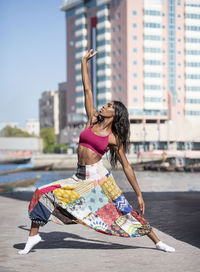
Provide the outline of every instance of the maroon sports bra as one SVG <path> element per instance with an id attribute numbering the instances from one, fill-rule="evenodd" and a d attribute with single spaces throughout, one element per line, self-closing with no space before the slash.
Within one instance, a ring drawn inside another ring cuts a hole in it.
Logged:
<path id="1" fill-rule="evenodd" d="M 107 151 L 108 141 L 108 140 L 110 133 L 106 136 L 104 136 L 96 135 L 92 130 L 93 125 L 81 132 L 79 141 L 79 145 L 85 146 L 86 147 L 92 150 L 100 156 L 102 157 L 105 153 Z"/>

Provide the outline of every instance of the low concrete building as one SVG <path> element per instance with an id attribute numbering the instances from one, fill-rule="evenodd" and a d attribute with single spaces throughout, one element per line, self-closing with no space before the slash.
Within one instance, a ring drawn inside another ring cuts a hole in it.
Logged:
<path id="1" fill-rule="evenodd" d="M 31 152 L 34 154 L 38 154 L 42 153 L 43 149 L 43 141 L 41 138 L 23 137 L 0 137 L 0 154 L 5 154 L 5 152 L 19 152 L 17 151 L 24 152 Z"/>
<path id="2" fill-rule="evenodd" d="M 37 136 L 41 135 L 40 134 L 40 124 L 39 120 L 31 119 L 27 120 L 26 121 L 26 126 L 25 130 L 30 134 Z"/>
<path id="3" fill-rule="evenodd" d="M 173 121 L 169 120 L 164 123 L 131 123 L 130 126 L 130 154 L 136 153 L 139 151 L 145 151 L 162 149 L 163 150 L 200 150 L 200 127 L 197 122 L 186 120 L 185 121 L 179 120 Z M 79 136 L 84 127 L 79 126 L 74 128 L 70 127 L 66 127 L 60 134 L 60 142 L 66 144 L 70 147 L 72 147 L 75 151 L 78 144 Z"/>

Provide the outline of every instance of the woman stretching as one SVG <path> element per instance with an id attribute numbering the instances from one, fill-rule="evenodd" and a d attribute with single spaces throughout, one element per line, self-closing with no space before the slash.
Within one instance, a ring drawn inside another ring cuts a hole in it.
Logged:
<path id="1" fill-rule="evenodd" d="M 119 101 L 112 101 L 103 106 L 99 113 L 94 107 L 91 82 L 88 74 L 87 61 L 97 54 L 91 50 L 82 58 L 82 76 L 85 98 L 85 105 L 88 121 L 85 129 L 80 136 L 78 151 L 78 165 L 76 174 L 70 178 L 56 181 L 38 188 L 35 192 L 29 206 L 29 216 L 32 221 L 30 233 L 26 244 L 24 250 L 19 251 L 19 254 L 27 254 L 41 239 L 38 233 L 39 227 L 45 225 L 48 221 L 52 221 L 61 224 L 80 223 L 102 233 L 107 234 L 124 237 L 136 237 L 146 235 L 154 242 L 157 249 L 169 252 L 173 252 L 176 250 L 160 241 L 153 231 L 149 224 L 143 216 L 145 209 L 145 204 L 133 170 L 127 160 L 125 153 L 127 151 L 129 139 L 129 126 L 128 112 L 125 106 Z M 109 149 L 110 153 L 110 161 L 112 166 L 115 166 L 118 159 L 122 166 L 125 174 L 137 196 L 138 206 L 141 214 L 134 210 L 128 202 L 119 188 L 116 184 L 112 175 L 103 165 L 101 158 Z"/>

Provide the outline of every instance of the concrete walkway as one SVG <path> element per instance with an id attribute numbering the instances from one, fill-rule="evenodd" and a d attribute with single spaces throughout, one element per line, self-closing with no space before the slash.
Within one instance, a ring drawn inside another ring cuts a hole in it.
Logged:
<path id="1" fill-rule="evenodd" d="M 0 199 L 1 221 L 0 226 L 0 271 L 3 272 L 51 271 L 88 272 L 106 272 L 110 271 L 121 272 L 130 272 L 128 271 L 141 272 L 145 271 L 152 272 L 167 272 L 180 271 L 195 272 L 199 271 L 200 263 L 200 247 L 199 226 L 200 217 L 199 210 L 200 205 L 197 202 L 197 195 L 194 193 L 189 200 L 193 214 L 183 204 L 186 198 L 178 196 L 179 204 L 184 208 L 180 212 L 180 217 L 175 218 L 175 223 L 172 224 L 173 216 L 169 217 L 168 215 L 173 213 L 174 206 L 169 203 L 175 201 L 178 206 L 177 196 L 170 197 L 169 195 L 144 194 L 146 205 L 151 207 L 147 211 L 147 218 L 150 223 L 155 222 L 159 222 L 154 230 L 161 240 L 176 248 L 176 253 L 166 253 L 155 249 L 154 245 L 148 237 L 132 238 L 127 238 L 113 237 L 101 234 L 87 228 L 81 225 L 74 225 L 62 226 L 51 223 L 40 229 L 40 234 L 43 240 L 27 255 L 22 256 L 17 254 L 17 251 L 23 248 L 28 235 L 28 230 L 30 223 L 27 214 L 28 201 L 31 195 L 19 194 L 15 193 L 13 194 L 1 194 Z M 185 217 L 185 224 L 184 227 L 182 221 L 178 219 Z M 168 228 L 172 228 L 176 231 L 169 233 Z M 195 227 L 194 233 L 190 226 Z M 132 198 L 133 194 L 126 196 Z M 177 239 L 177 233 L 179 233 L 179 239 Z M 163 199 L 168 201 L 161 202 Z M 166 231 L 163 232 L 164 226 Z M 174 212 L 178 215 L 177 211 Z"/>

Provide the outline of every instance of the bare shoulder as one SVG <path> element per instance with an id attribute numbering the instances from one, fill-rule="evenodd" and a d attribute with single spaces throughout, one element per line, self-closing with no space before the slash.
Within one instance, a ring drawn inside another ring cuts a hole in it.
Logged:
<path id="1" fill-rule="evenodd" d="M 109 140 L 108 144 L 113 146 L 117 147 L 117 140 L 116 136 L 112 133 L 109 135 Z"/>
<path id="2" fill-rule="evenodd" d="M 119 142 L 119 141 L 116 136 L 112 133 L 111 135 L 110 133 L 109 140 L 109 147 L 113 146 L 112 147 L 117 157 L 117 158 L 122 165 L 123 167 L 127 167 L 129 164 L 125 153 L 123 144 Z"/>

